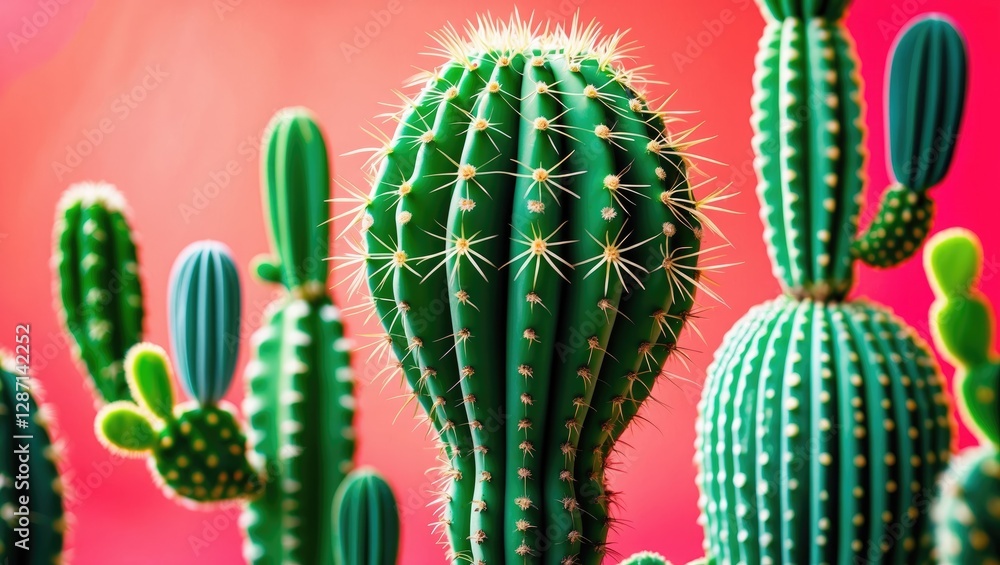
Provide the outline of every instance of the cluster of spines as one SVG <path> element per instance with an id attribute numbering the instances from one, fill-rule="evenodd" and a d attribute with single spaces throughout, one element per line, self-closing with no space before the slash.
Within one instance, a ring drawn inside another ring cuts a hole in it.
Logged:
<path id="1" fill-rule="evenodd" d="M 222 400 L 232 379 L 239 344 L 240 296 L 238 276 L 228 250 L 219 243 L 207 241 L 191 244 L 179 256 L 172 270 L 169 301 L 171 339 L 177 360 L 179 379 L 194 402 L 175 407 L 170 363 L 164 351 L 156 345 L 141 343 L 130 348 L 125 364 L 126 381 L 134 401 L 122 400 L 108 404 L 99 412 L 95 424 L 97 435 L 108 448 L 133 457 L 147 457 L 158 481 L 168 494 L 196 504 L 245 497 L 258 489 L 257 477 L 246 458 L 244 433 L 232 410 Z"/>
<path id="2" fill-rule="evenodd" d="M 798 562 L 833 562 L 852 555 L 864 557 L 871 548 L 907 562 L 924 562 L 932 550 L 925 505 L 934 493 L 935 478 L 948 462 L 952 432 L 948 401 L 935 363 L 915 334 L 886 311 L 874 306 L 855 303 L 828 303 L 782 298 L 754 309 L 729 334 L 710 372 L 714 377 L 702 400 L 697 459 L 700 470 L 701 506 L 706 522 L 706 550 L 721 562 L 785 563 Z M 904 520 L 909 524 L 896 544 L 888 546 L 881 526 Z"/>
<path id="3" fill-rule="evenodd" d="M 930 319 L 935 340 L 942 353 L 956 368 L 954 387 L 963 419 L 980 441 L 982 446 L 963 453 L 954 459 L 948 473 L 941 479 L 942 493 L 935 506 L 936 538 L 939 560 L 946 565 L 962 565 L 972 563 L 1000 563 L 1000 453 L 1000 414 L 997 395 L 1000 388 L 1000 360 L 994 348 L 995 323 L 989 302 L 977 287 L 982 271 L 983 258 L 980 243 L 973 233 L 960 229 L 950 229 L 933 237 L 925 250 L 925 265 L 936 299 L 931 309 Z"/>
<path id="4" fill-rule="evenodd" d="M 30 565 L 43 565 L 62 562 L 66 522 L 63 505 L 63 485 L 59 472 L 59 446 L 53 439 L 51 416 L 47 407 L 38 402 L 38 382 L 29 378 L 22 366 L 14 364 L 17 358 L 5 351 L 0 351 L 0 446 L 4 454 L 0 467 L 0 561 Z M 30 472 L 24 473 L 24 453 L 29 457 Z M 23 420 L 27 425 L 19 425 L 18 420 Z M 25 505 L 23 498 L 28 498 L 29 504 Z"/>
<path id="5" fill-rule="evenodd" d="M 706 289 L 699 260 L 702 225 L 715 228 L 703 215 L 722 195 L 695 200 L 688 182 L 689 131 L 674 137 L 665 130 L 664 114 L 650 109 L 643 95 L 633 88 L 638 76 L 619 65 L 621 35 L 599 42 L 597 26 L 577 26 L 538 37 L 530 24 L 481 22 L 466 41 L 451 29 L 438 38 L 450 62 L 432 74 L 416 100 L 405 99 L 395 135 L 376 151 L 372 194 L 351 211 L 364 233 L 357 247 L 355 287 L 368 278 L 374 305 L 402 372 L 443 443 L 450 465 L 445 517 L 452 555 L 476 562 L 593 562 L 602 556 L 609 520 L 602 472 L 611 448 L 649 393 L 689 314 L 695 289 Z"/>
<path id="6" fill-rule="evenodd" d="M 338 565 L 395 565 L 397 561 L 400 526 L 397 504 L 391 488 L 382 476 L 370 469 L 358 469 L 347 476 L 338 490 L 335 501 L 335 512 L 333 536 Z"/>
<path id="7" fill-rule="evenodd" d="M 138 271 L 136 249 L 128 221 L 124 199 L 113 186 L 103 183 L 80 183 L 70 187 L 60 201 L 55 222 L 54 237 L 53 266 L 55 273 L 55 291 L 59 302 L 57 310 L 66 329 L 76 344 L 74 352 L 88 375 L 99 404 L 130 399 L 123 369 L 123 362 L 128 349 L 142 339 L 143 313 L 142 291 Z"/>
<path id="8" fill-rule="evenodd" d="M 279 110 L 265 131 L 262 161 L 262 189 L 272 255 L 256 259 L 255 272 L 262 281 L 283 285 L 287 292 L 270 306 L 262 326 L 252 337 L 253 357 L 246 369 L 247 387 L 244 410 L 249 423 L 250 454 L 264 481 L 263 493 L 250 502 L 241 522 L 248 534 L 243 553 L 255 565 L 286 563 L 333 563 L 335 552 L 333 540 L 334 500 L 337 489 L 354 464 L 354 379 L 350 363 L 350 347 L 337 308 L 332 302 L 326 287 L 329 240 L 325 203 L 329 198 L 329 162 L 323 134 L 310 111 L 300 108 Z"/>

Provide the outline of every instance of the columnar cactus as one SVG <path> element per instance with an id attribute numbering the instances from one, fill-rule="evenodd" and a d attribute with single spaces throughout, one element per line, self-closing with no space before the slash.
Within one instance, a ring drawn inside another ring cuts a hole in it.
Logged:
<path id="1" fill-rule="evenodd" d="M 329 167 L 323 134 L 309 112 L 299 107 L 280 111 L 272 120 L 265 135 L 262 162 L 262 187 L 273 255 L 256 260 L 256 274 L 264 281 L 282 285 L 287 291 L 270 306 L 262 327 L 253 334 L 253 358 L 246 368 L 247 390 L 243 408 L 250 427 L 251 456 L 264 478 L 264 492 L 249 504 L 242 522 L 248 534 L 244 550 L 247 560 L 257 565 L 291 563 L 329 564 L 333 562 L 333 503 L 338 486 L 352 467 L 355 443 L 353 426 L 354 384 L 349 351 L 339 313 L 327 291 L 328 220 L 325 202 L 329 199 Z"/>
<path id="2" fill-rule="evenodd" d="M 926 512 L 937 476 L 947 463 L 953 433 L 947 398 L 934 359 L 912 330 L 880 305 L 845 300 L 852 287 L 855 258 L 877 266 L 890 266 L 913 254 L 926 235 L 932 209 L 925 190 L 941 180 L 949 166 L 962 112 L 965 84 L 965 53 L 962 38 L 943 18 L 928 17 L 909 27 L 897 44 L 890 71 L 889 119 L 893 171 L 901 184 L 885 192 L 880 210 L 865 233 L 855 240 L 865 171 L 863 100 L 852 39 L 842 21 L 848 2 L 760 1 L 767 23 L 757 60 L 753 124 L 761 210 L 770 257 L 786 295 L 751 310 L 727 335 L 710 368 L 699 410 L 697 456 L 706 552 L 719 563 L 924 563 L 930 560 L 931 534 Z"/>
<path id="3" fill-rule="evenodd" d="M 1000 358 L 993 347 L 995 324 L 988 300 L 975 286 L 982 273 L 982 249 L 975 235 L 965 230 L 953 229 L 938 234 L 931 240 L 925 253 L 926 269 L 937 299 L 932 307 L 930 317 L 936 346 L 956 368 L 954 384 L 959 407 L 965 421 L 980 440 L 981 447 L 968 450 L 955 458 L 942 481 L 943 491 L 935 509 L 936 539 L 941 562 L 948 565 L 1000 563 L 1000 412 L 997 395 L 1000 390 Z"/>
<path id="4" fill-rule="evenodd" d="M 666 113 L 649 106 L 637 71 L 625 68 L 621 33 L 602 39 L 597 25 L 548 28 L 545 35 L 514 17 L 510 22 L 478 21 L 464 38 L 451 27 L 437 36 L 447 62 L 415 83 L 424 83 L 417 97 L 404 99 L 395 134 L 375 153 L 371 196 L 362 199 L 357 218 L 362 230 L 356 285 L 367 279 L 376 311 L 400 370 L 442 441 L 446 460 L 443 524 L 449 537 L 449 558 L 456 563 L 598 563 L 603 556 L 610 518 L 603 474 L 609 453 L 650 392 L 666 361 L 677 349 L 677 337 L 690 312 L 697 288 L 706 288 L 699 262 L 703 227 L 715 227 L 703 215 L 721 195 L 696 200 L 688 175 L 688 131 L 676 136 L 666 129 Z"/>
<path id="5" fill-rule="evenodd" d="M 178 258 L 171 275 L 169 308 L 171 339 L 181 383 L 194 402 L 175 406 L 170 365 L 165 352 L 154 344 L 142 343 L 131 348 L 125 362 L 126 380 L 135 401 L 119 401 L 108 404 L 99 412 L 95 425 L 98 436 L 107 447 L 129 456 L 149 458 L 154 475 L 168 495 L 199 503 L 247 497 L 258 489 L 257 477 L 246 458 L 244 433 L 231 407 L 221 400 L 228 388 L 233 375 L 239 342 L 240 296 L 238 277 L 228 250 L 217 242 L 198 242 L 187 247 Z"/>
<path id="6" fill-rule="evenodd" d="M 136 248 L 127 218 L 125 200 L 114 187 L 105 183 L 82 183 L 70 186 L 59 203 L 55 226 L 53 262 L 56 294 L 59 301 L 57 310 L 66 329 L 76 344 L 74 352 L 89 376 L 99 403 L 131 400 L 123 369 L 123 363 L 127 350 L 142 339 L 143 313 L 142 290 L 138 274 Z"/>
<path id="7" fill-rule="evenodd" d="M 337 565 L 393 565 L 397 564 L 398 543 L 400 526 L 397 504 L 391 488 L 377 472 L 369 469 L 359 469 L 348 475 L 339 488 L 335 500 L 334 538 Z"/>
<path id="8" fill-rule="evenodd" d="M 66 524 L 63 507 L 63 488 L 58 469 L 58 448 L 52 441 L 50 426 L 50 415 L 46 407 L 37 402 L 37 383 L 29 380 L 26 365 L 15 365 L 16 357 L 5 351 L 0 351 L 0 447 L 5 455 L 0 465 L 0 562 L 33 565 L 60 563 L 63 559 L 63 546 Z"/>

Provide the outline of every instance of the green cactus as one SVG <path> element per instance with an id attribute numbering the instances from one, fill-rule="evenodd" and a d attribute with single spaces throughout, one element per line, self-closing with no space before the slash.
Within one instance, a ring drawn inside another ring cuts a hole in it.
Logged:
<path id="1" fill-rule="evenodd" d="M 943 491 L 935 509 L 936 537 L 941 562 L 950 565 L 1000 563 L 1000 453 L 1000 413 L 997 396 L 1000 385 L 1000 358 L 994 349 L 995 324 L 988 299 L 975 287 L 982 274 L 982 250 L 978 238 L 971 232 L 961 229 L 949 229 L 933 237 L 925 250 L 925 265 L 936 299 L 930 313 L 932 332 L 939 350 L 956 368 L 954 383 L 959 408 L 963 418 L 980 441 L 981 447 L 968 450 L 956 457 L 942 481 Z"/>
<path id="2" fill-rule="evenodd" d="M 52 442 L 51 416 L 46 407 L 38 402 L 37 383 L 29 379 L 27 365 L 20 365 L 21 360 L 5 351 L 0 351 L 0 447 L 6 455 L 0 465 L 0 562 L 33 565 L 60 563 L 64 560 L 63 546 L 66 529 L 66 520 L 63 508 L 63 487 L 58 470 L 58 445 Z M 24 472 L 24 465 L 28 465 L 29 471 Z"/>
<path id="3" fill-rule="evenodd" d="M 323 135 L 311 114 L 300 107 L 279 111 L 266 130 L 262 160 L 262 187 L 273 255 L 256 260 L 256 273 L 262 280 L 283 285 L 287 292 L 271 304 L 262 327 L 253 334 L 253 358 L 246 368 L 247 392 L 243 407 L 250 426 L 251 457 L 265 480 L 264 492 L 248 505 L 243 522 L 248 537 L 244 550 L 247 560 L 256 565 L 290 563 L 333 564 L 333 502 L 338 487 L 352 467 L 354 450 L 354 384 L 349 349 L 339 312 L 327 291 L 328 220 L 324 204 L 329 198 L 329 168 Z"/>
<path id="4" fill-rule="evenodd" d="M 853 41 L 842 21 L 848 2 L 766 1 L 761 3 L 767 23 L 757 61 L 754 125 L 762 216 L 771 260 L 786 295 L 751 310 L 728 334 L 711 365 L 699 409 L 697 456 L 706 552 L 722 563 L 931 563 L 931 529 L 926 513 L 938 475 L 947 465 L 953 436 L 947 394 L 933 358 L 913 331 L 882 306 L 845 299 L 853 285 L 854 260 L 858 257 L 877 266 L 889 266 L 913 255 L 928 232 L 933 208 L 925 190 L 942 179 L 949 166 L 963 107 L 966 57 L 960 35 L 942 18 L 928 17 L 909 27 L 898 42 L 890 71 L 890 134 L 895 174 L 901 185 L 888 190 L 876 218 L 863 236 L 855 240 L 865 171 L 863 100 Z M 905 165 L 936 143 L 935 158 L 911 170 Z"/>
<path id="5" fill-rule="evenodd" d="M 181 382 L 195 403 L 174 406 L 170 364 L 164 351 L 155 345 L 144 343 L 131 347 L 125 362 L 126 379 L 135 401 L 119 401 L 108 404 L 98 414 L 95 425 L 98 436 L 108 448 L 132 457 L 153 457 L 156 478 L 166 493 L 196 503 L 242 498 L 254 493 L 259 487 L 257 476 L 246 458 L 244 433 L 230 406 L 220 401 L 229 386 L 234 370 L 239 341 L 240 295 L 238 277 L 228 250 L 217 242 L 198 242 L 183 250 L 174 266 L 170 287 L 170 314 L 171 336 Z"/>
<path id="6" fill-rule="evenodd" d="M 665 128 L 665 113 L 651 108 L 640 88 L 642 77 L 622 65 L 621 33 L 602 40 L 596 25 L 552 28 L 542 37 L 515 16 L 508 23 L 480 19 L 463 37 L 451 27 L 437 36 L 447 63 L 428 75 L 417 97 L 405 99 L 396 130 L 372 160 L 373 188 L 356 211 L 364 242 L 358 248 L 356 287 L 366 280 L 399 369 L 441 440 L 447 463 L 442 522 L 448 534 L 450 561 L 479 563 L 598 563 L 603 556 L 610 521 L 603 469 L 616 442 L 647 397 L 666 360 L 677 350 L 677 336 L 688 317 L 697 289 L 706 289 L 699 261 L 703 228 L 715 228 L 703 213 L 726 195 L 695 199 L 688 176 L 689 132 L 673 135 Z"/>
<path id="7" fill-rule="evenodd" d="M 396 565 L 400 526 L 397 504 L 391 488 L 376 471 L 368 469 L 359 469 L 348 475 L 339 488 L 334 502 L 334 544 L 337 554 L 334 562 L 338 565 Z"/>
<path id="8" fill-rule="evenodd" d="M 143 320 L 142 290 L 138 273 L 136 249 L 126 214 L 126 206 L 122 196 L 113 186 L 103 183 L 80 183 L 70 187 L 60 201 L 55 222 L 53 263 L 56 293 L 59 300 L 58 312 L 65 328 L 76 343 L 74 353 L 89 376 L 99 404 L 131 399 L 123 370 L 123 362 L 128 349 L 142 340 Z"/>
<path id="9" fill-rule="evenodd" d="M 633 555 L 621 562 L 619 565 L 670 565 L 670 562 L 665 559 L 662 555 L 656 553 L 644 551 Z"/>

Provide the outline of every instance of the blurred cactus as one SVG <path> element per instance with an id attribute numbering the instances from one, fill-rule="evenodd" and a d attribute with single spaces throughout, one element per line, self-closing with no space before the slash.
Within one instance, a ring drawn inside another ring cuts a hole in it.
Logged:
<path id="1" fill-rule="evenodd" d="M 897 185 L 885 192 L 880 210 L 864 234 L 855 239 L 865 175 L 863 99 L 853 42 L 842 20 L 849 1 L 826 2 L 762 0 L 761 4 L 767 23 L 757 59 L 753 118 L 761 210 L 770 257 L 786 296 L 752 309 L 727 335 L 709 370 L 699 410 L 697 455 L 706 551 L 721 563 L 845 563 L 872 558 L 888 563 L 926 563 L 932 561 L 931 529 L 918 495 L 932 491 L 950 456 L 953 426 L 940 372 L 927 348 L 908 326 L 879 305 L 845 300 L 852 288 L 855 258 L 879 267 L 893 266 L 914 254 L 929 231 L 933 207 L 926 190 L 941 181 L 950 164 L 964 105 L 966 57 L 962 37 L 946 20 L 931 15 L 908 27 L 897 42 L 889 73 L 890 144 Z M 891 523 L 893 540 L 884 535 Z"/>
<path id="2" fill-rule="evenodd" d="M 941 563 L 948 565 L 967 565 L 1000 562 L 1000 407 L 1000 357 L 994 349 L 995 323 L 988 300 L 976 287 L 982 273 L 983 258 L 979 239 L 970 231 L 951 228 L 938 234 L 930 241 L 925 252 L 925 265 L 936 299 L 931 309 L 930 319 L 937 348 L 956 368 L 954 387 L 963 419 L 981 441 L 981 447 L 967 450 L 955 458 L 942 481 L 943 492 L 935 508 L 936 538 Z"/>
<path id="3" fill-rule="evenodd" d="M 240 295 L 238 276 L 228 250 L 218 242 L 196 242 L 183 250 L 172 270 L 170 288 L 170 329 L 180 380 L 195 403 L 174 407 L 170 365 L 165 352 L 155 345 L 143 343 L 130 349 L 125 365 L 126 378 L 135 402 L 119 401 L 107 405 L 99 413 L 95 424 L 98 436 L 107 447 L 129 456 L 153 458 L 157 478 L 167 493 L 194 502 L 206 502 L 245 497 L 258 489 L 257 477 L 246 458 L 244 433 L 231 408 L 220 400 L 227 390 L 233 374 L 239 341 Z"/>
<path id="4" fill-rule="evenodd" d="M 248 534 L 244 550 L 247 560 L 256 565 L 291 563 L 330 564 L 334 559 L 333 529 L 335 492 L 352 467 L 355 445 L 354 428 L 354 383 L 349 348 L 339 313 L 328 292 L 326 259 L 329 247 L 327 204 L 330 174 L 325 140 L 311 113 L 299 107 L 279 111 L 266 129 L 262 159 L 262 191 L 273 255 L 256 259 L 255 270 L 261 280 L 283 285 L 285 293 L 270 305 L 261 328 L 254 333 L 252 359 L 246 368 L 247 392 L 243 407 L 250 426 L 251 456 L 264 478 L 264 493 L 249 504 L 242 522 Z"/>
<path id="5" fill-rule="evenodd" d="M 127 217 L 124 197 L 112 186 L 105 183 L 80 183 L 70 187 L 60 201 L 55 222 L 53 265 L 55 272 L 55 292 L 58 298 L 57 310 L 64 326 L 76 344 L 74 353 L 90 378 L 98 403 L 131 400 L 123 369 L 123 362 L 128 349 L 142 340 L 143 320 L 142 290 L 138 273 L 136 249 Z"/>
<path id="6" fill-rule="evenodd" d="M 396 565 L 400 528 L 397 505 L 391 488 L 377 472 L 369 469 L 359 469 L 348 476 L 339 488 L 334 505 L 335 519 L 334 528 L 335 544 L 337 556 L 334 562 L 338 565 Z"/>
<path id="7" fill-rule="evenodd" d="M 375 152 L 372 191 L 353 212 L 364 242 L 356 247 L 354 289 L 367 280 L 375 312 L 386 330 L 385 345 L 441 440 L 446 464 L 441 523 L 448 533 L 450 561 L 480 563 L 597 563 L 604 557 L 612 495 L 605 489 L 604 474 L 610 453 L 663 372 L 664 362 L 676 353 L 678 333 L 689 318 L 696 290 L 712 294 L 699 259 L 714 249 L 700 249 L 704 229 L 715 229 L 704 213 L 729 195 L 694 196 L 688 169 L 693 130 L 672 134 L 665 125 L 674 119 L 647 101 L 639 71 L 627 69 L 621 32 L 602 39 L 597 24 L 548 27 L 545 35 L 515 16 L 508 22 L 479 19 L 464 37 L 450 27 L 436 36 L 447 63 L 413 82 L 423 87 L 413 100 L 405 96 L 394 136 Z"/>
<path id="8" fill-rule="evenodd" d="M 0 448 L 5 455 L 0 463 L 0 562 L 22 565 L 45 565 L 62 562 L 65 558 L 63 550 L 66 522 L 63 506 L 63 487 L 58 468 L 58 447 L 53 441 L 48 408 L 38 402 L 38 383 L 29 379 L 26 365 L 18 365 L 17 357 L 0 350 Z"/>

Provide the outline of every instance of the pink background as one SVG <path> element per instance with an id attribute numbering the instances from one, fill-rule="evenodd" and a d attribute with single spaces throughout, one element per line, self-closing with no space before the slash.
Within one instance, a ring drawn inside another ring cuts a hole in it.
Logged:
<path id="1" fill-rule="evenodd" d="M 369 2 L 226 0 L 139 2 L 120 0 L 9 0 L 0 4 L 0 117 L 0 211 L 0 248 L 5 269 L 0 311 L 0 345 L 11 347 L 15 323 L 32 323 L 35 371 L 59 417 L 68 482 L 74 486 L 72 560 L 82 564 L 187 563 L 240 564 L 240 534 L 232 512 L 193 512 L 162 498 L 140 462 L 115 460 L 99 446 L 92 431 L 93 404 L 60 333 L 51 304 L 48 262 L 53 208 L 60 193 L 70 182 L 101 178 L 119 185 L 129 199 L 139 234 L 148 309 L 147 339 L 166 345 L 165 282 L 173 258 L 188 241 L 211 237 L 230 244 L 241 266 L 266 247 L 259 201 L 256 148 L 261 130 L 276 108 L 303 104 L 315 110 L 326 129 L 334 156 L 372 143 L 360 130 L 415 67 L 438 63 L 418 54 L 429 41 L 427 32 L 486 10 L 506 17 L 515 4 L 509 1 L 425 0 L 373 0 Z M 749 111 L 753 58 L 763 22 L 750 0 L 666 0 L 654 3 L 589 0 L 538 0 L 520 5 L 521 12 L 561 20 L 579 8 L 584 18 L 598 18 L 608 29 L 633 28 L 629 36 L 642 45 L 640 64 L 654 63 L 656 78 L 670 82 L 653 93 L 677 92 L 672 108 L 698 110 L 704 136 L 717 136 L 699 150 L 730 165 L 703 167 L 741 194 L 730 202 L 742 214 L 717 217 L 734 244 L 726 259 L 743 263 L 716 278 L 729 307 L 716 306 L 700 324 L 708 343 L 689 338 L 685 346 L 694 350 L 692 368 L 671 367 L 685 379 L 659 385 L 643 422 L 625 437 L 627 459 L 613 479 L 620 496 L 624 526 L 612 536 L 616 551 L 657 550 L 680 563 L 701 554 L 692 459 L 695 405 L 706 367 L 725 330 L 752 305 L 777 295 L 762 243 L 751 169 Z M 936 229 L 963 225 L 981 234 L 989 262 L 983 290 L 1000 303 L 1000 247 L 995 174 L 1000 76 L 994 72 L 1000 7 L 991 0 L 898 0 L 858 2 L 848 19 L 862 57 L 871 128 L 871 201 L 886 184 L 882 106 L 884 61 L 897 26 L 914 13 L 946 9 L 962 27 L 972 48 L 970 102 L 952 174 L 935 192 L 939 207 Z M 356 358 L 361 373 L 358 461 L 382 468 L 396 488 L 404 513 L 403 564 L 443 562 L 427 524 L 433 520 L 426 493 L 434 456 L 429 439 L 399 411 L 398 387 L 371 383 L 375 369 L 362 367 L 363 353 Z M 926 314 L 932 298 L 918 260 L 888 273 L 861 270 L 858 293 L 889 304 L 927 338 Z M 255 329 L 271 291 L 244 278 L 246 331 Z M 337 177 L 360 184 L 360 157 L 337 157 Z M 214 179 L 224 185 L 203 202 L 196 196 Z M 376 331 L 354 318 L 348 328 L 355 336 Z M 92 150 L 67 164 L 68 147 Z M 238 403 L 243 393 L 239 377 L 228 398 Z M 338 302 L 345 305 L 344 289 L 337 287 Z"/>

